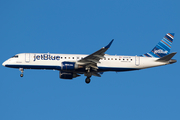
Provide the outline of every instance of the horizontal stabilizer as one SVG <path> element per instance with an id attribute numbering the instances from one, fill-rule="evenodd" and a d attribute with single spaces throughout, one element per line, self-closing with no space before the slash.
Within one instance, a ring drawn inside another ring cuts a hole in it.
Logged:
<path id="1" fill-rule="evenodd" d="M 160 58 L 157 60 L 155 61 L 164 62 L 171 60 L 171 58 L 178 52 L 174 52 L 172 53 L 167 55 L 161 58 Z"/>

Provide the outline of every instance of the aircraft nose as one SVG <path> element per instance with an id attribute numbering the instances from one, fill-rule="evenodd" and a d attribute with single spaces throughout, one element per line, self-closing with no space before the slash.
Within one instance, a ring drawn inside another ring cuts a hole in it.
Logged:
<path id="1" fill-rule="evenodd" d="M 6 64 L 6 61 L 2 63 L 3 66 L 7 65 Z"/>

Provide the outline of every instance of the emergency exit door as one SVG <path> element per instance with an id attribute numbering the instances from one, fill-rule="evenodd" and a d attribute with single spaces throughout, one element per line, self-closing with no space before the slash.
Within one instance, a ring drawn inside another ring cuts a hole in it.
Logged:
<path id="1" fill-rule="evenodd" d="M 26 63 L 30 62 L 30 53 L 25 53 L 25 62 L 28 62 Z"/>
<path id="2" fill-rule="evenodd" d="M 135 58 L 135 65 L 138 66 L 140 65 L 140 58 L 141 57 L 137 56 Z"/>

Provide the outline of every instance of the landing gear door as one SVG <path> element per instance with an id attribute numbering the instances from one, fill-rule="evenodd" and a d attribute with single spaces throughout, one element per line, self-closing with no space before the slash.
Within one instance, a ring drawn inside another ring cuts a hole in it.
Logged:
<path id="1" fill-rule="evenodd" d="M 138 66 L 140 65 L 140 58 L 141 57 L 137 56 L 135 58 L 135 65 Z"/>
<path id="2" fill-rule="evenodd" d="M 30 62 L 30 53 L 25 53 L 25 62 L 28 63 Z"/>

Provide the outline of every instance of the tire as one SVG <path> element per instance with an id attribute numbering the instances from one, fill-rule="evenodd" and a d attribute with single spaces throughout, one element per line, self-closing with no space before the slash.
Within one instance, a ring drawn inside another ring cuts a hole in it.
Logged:
<path id="1" fill-rule="evenodd" d="M 91 80 L 89 79 L 91 78 L 86 78 L 85 82 L 88 84 L 89 84 Z"/>
<path id="2" fill-rule="evenodd" d="M 20 77 L 23 77 L 23 74 L 20 74 Z"/>

